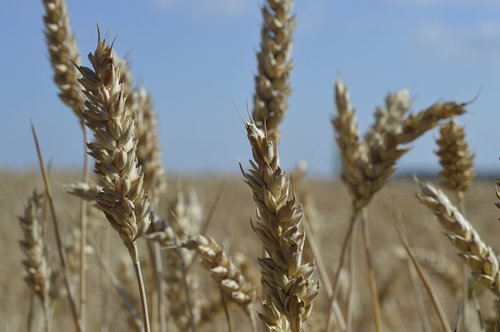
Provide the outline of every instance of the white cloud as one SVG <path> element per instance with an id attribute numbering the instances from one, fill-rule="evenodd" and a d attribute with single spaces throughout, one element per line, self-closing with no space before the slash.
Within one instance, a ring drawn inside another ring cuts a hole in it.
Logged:
<path id="1" fill-rule="evenodd" d="M 492 21 L 483 21 L 468 27 L 450 27 L 438 22 L 429 21 L 423 24 L 416 29 L 412 39 L 413 45 L 418 53 L 426 57 L 427 60 L 434 62 L 440 62 L 468 64 L 476 63 L 500 65 L 500 22 Z"/>

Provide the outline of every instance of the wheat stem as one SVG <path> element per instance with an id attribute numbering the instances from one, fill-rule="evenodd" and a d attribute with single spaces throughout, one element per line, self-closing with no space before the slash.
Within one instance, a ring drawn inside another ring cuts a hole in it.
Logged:
<path id="1" fill-rule="evenodd" d="M 83 331 L 81 322 L 79 318 L 76 304 L 70 284 L 70 280 L 71 280 L 69 268 L 60 233 L 59 224 L 54 204 L 51 186 L 49 180 L 42 154 L 37 135 L 33 124 L 31 124 L 31 129 L 35 144 L 39 162 L 39 164 L 42 174 L 50 209 L 52 216 L 56 241 L 64 279 L 64 283 L 66 288 L 70 309 L 75 327 L 78 332 L 82 332 Z"/>
<path id="2" fill-rule="evenodd" d="M 80 203 L 80 316 L 84 330 L 86 326 L 86 307 L 87 271 L 87 262 L 85 249 L 87 245 L 87 201 L 81 198 Z M 83 170 L 82 181 L 86 184 L 89 180 L 89 161 L 88 154 L 86 150 L 87 134 L 86 130 L 83 124 L 81 125 L 84 148 Z"/>
<path id="3" fill-rule="evenodd" d="M 304 228 L 306 232 L 308 242 L 316 262 L 322 283 L 326 289 L 327 295 L 329 299 L 333 296 L 333 290 L 332 285 L 329 279 L 323 260 L 321 256 L 319 247 L 315 239 L 307 218 L 304 218 L 303 221 Z M 343 330 L 346 328 L 346 325 L 337 301 L 333 301 L 333 310 L 339 324 L 340 329 Z"/>
<path id="4" fill-rule="evenodd" d="M 339 279 L 341 270 L 342 270 L 350 239 L 351 239 L 354 228 L 354 224 L 358 218 L 359 213 L 354 213 L 351 215 L 351 219 L 349 223 L 348 229 L 344 238 L 341 250 L 339 263 L 338 263 L 337 267 L 333 281 L 333 293 L 329 300 L 330 304 L 328 312 L 327 321 L 326 331 L 328 332 L 333 329 L 333 310 L 340 287 Z"/>
<path id="5" fill-rule="evenodd" d="M 141 267 L 140 260 L 136 259 L 137 260 L 133 260 L 133 264 L 136 275 L 137 280 L 139 289 L 141 302 L 145 332 L 151 332 L 150 324 L 149 319 L 147 302 L 145 289 L 144 284 Z M 137 247 L 135 240 L 133 243 L 133 250 L 135 251 L 135 255 L 132 257 L 139 257 Z"/>
<path id="6" fill-rule="evenodd" d="M 379 302 L 375 275 L 373 266 L 373 262 L 371 254 L 371 248 L 369 236 L 368 223 L 368 212 L 366 206 L 362 211 L 362 227 L 363 241 L 366 257 L 368 270 L 369 284 L 371 296 L 374 322 L 375 326 L 375 330 L 378 332 L 382 332 L 382 325 L 380 309 L 380 302 Z"/>
<path id="7" fill-rule="evenodd" d="M 347 326 L 346 328 L 347 332 L 351 332 L 352 327 L 354 303 L 355 289 L 354 287 L 356 275 L 356 266 L 355 262 L 356 258 L 356 250 L 357 228 L 358 222 L 355 222 L 353 226 L 352 234 L 350 238 L 349 257 L 349 276 L 350 280 L 348 292 L 348 297 L 346 318 L 346 322 Z"/>

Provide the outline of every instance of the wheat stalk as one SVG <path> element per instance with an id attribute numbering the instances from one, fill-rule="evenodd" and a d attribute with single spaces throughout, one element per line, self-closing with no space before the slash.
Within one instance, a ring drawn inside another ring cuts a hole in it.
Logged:
<path id="1" fill-rule="evenodd" d="M 472 270 L 472 275 L 482 284 L 488 287 L 495 295 L 500 296 L 500 277 L 496 255 L 492 249 L 482 240 L 477 232 L 474 228 L 451 202 L 443 192 L 435 188 L 429 184 L 421 184 L 420 192 L 416 195 L 421 203 L 428 207 L 436 216 L 445 230 L 447 231 L 447 236 L 455 247 L 460 250 L 459 255 Z"/>
<path id="2" fill-rule="evenodd" d="M 51 269 L 47 261 L 47 250 L 43 234 L 44 225 L 41 219 L 42 211 L 42 195 L 38 194 L 35 189 L 30 197 L 25 207 L 23 216 L 19 217 L 20 226 L 23 232 L 24 239 L 20 241 L 20 246 L 26 258 L 22 261 L 26 271 L 26 276 L 24 279 L 31 290 L 38 298 L 43 307 L 45 323 L 45 330 L 49 332 L 51 329 L 50 311 L 51 275 Z"/>
<path id="3" fill-rule="evenodd" d="M 255 77 L 255 86 L 253 118 L 257 125 L 260 129 L 267 128 L 270 136 L 275 140 L 279 140 L 279 125 L 288 111 L 288 98 L 291 92 L 289 77 L 292 67 L 291 57 L 293 33 L 295 28 L 295 19 L 292 15 L 293 0 L 267 0 L 262 9 L 262 13 L 264 21 L 262 25 L 260 50 L 257 55 L 258 65 L 258 73 Z"/>
<path id="4" fill-rule="evenodd" d="M 138 164 L 136 152 L 137 141 L 135 135 L 135 121 L 125 111 L 125 101 L 128 96 L 124 95 L 123 86 L 119 81 L 120 69 L 114 62 L 112 50 L 99 36 L 97 48 L 94 53 L 89 53 L 89 59 L 93 69 L 81 66 L 78 67 L 83 76 L 80 82 L 84 88 L 83 92 L 87 99 L 83 113 L 84 123 L 94 134 L 94 141 L 88 144 L 89 154 L 96 159 L 95 170 L 100 177 L 103 187 L 97 195 L 96 200 L 113 228 L 117 231 L 128 250 L 135 267 L 140 290 L 146 331 L 150 330 L 143 282 L 136 240 L 145 233 L 151 222 L 149 212 L 150 197 L 144 191 L 142 170 Z"/>
<path id="5" fill-rule="evenodd" d="M 285 325 L 282 318 L 287 320 L 292 331 L 302 331 L 304 322 L 311 313 L 313 300 L 318 293 L 319 284 L 312 280 L 316 265 L 312 262 L 303 264 L 302 257 L 305 235 L 300 226 L 303 215 L 302 206 L 296 199 L 291 186 L 288 173 L 282 171 L 280 167 L 276 143 L 252 121 L 245 123 L 255 162 L 250 161 L 252 168 L 246 173 L 240 165 L 245 181 L 252 190 L 257 211 L 257 222 L 251 226 L 262 241 L 268 257 L 258 258 L 261 269 L 265 298 L 263 302 L 264 312 L 259 314 L 266 330 L 275 331 L 282 329 Z"/>

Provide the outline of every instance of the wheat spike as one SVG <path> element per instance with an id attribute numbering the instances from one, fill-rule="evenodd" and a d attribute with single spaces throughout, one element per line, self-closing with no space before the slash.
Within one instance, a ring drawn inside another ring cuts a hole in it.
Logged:
<path id="1" fill-rule="evenodd" d="M 292 52 L 293 34 L 295 27 L 295 18 L 291 14 L 293 6 L 293 0 L 267 0 L 262 9 L 262 13 L 264 21 L 262 25 L 260 50 L 257 55 L 258 65 L 258 73 L 255 77 L 255 88 L 253 118 L 257 125 L 261 129 L 267 127 L 269 134 L 273 139 L 278 140 L 280 135 L 278 127 L 286 114 L 288 109 L 288 98 L 291 92 L 289 77 L 292 68 L 291 53 Z"/>
<path id="2" fill-rule="evenodd" d="M 465 138 L 465 131 L 464 127 L 459 126 L 456 121 L 451 120 L 440 127 L 440 136 L 436 141 L 439 147 L 436 153 L 439 157 L 442 170 L 439 174 L 443 180 L 444 185 L 450 190 L 458 192 L 464 192 L 469 187 L 475 176 L 473 168 L 474 159 L 474 155 L 470 152 L 468 144 Z"/>
<path id="3" fill-rule="evenodd" d="M 44 310 L 45 318 L 46 328 L 50 329 L 50 303 L 51 295 L 55 295 L 51 288 L 52 272 L 47 260 L 47 250 L 43 234 L 42 207 L 42 195 L 38 194 L 35 189 L 30 197 L 25 207 L 23 216 L 19 217 L 20 226 L 23 232 L 24 239 L 20 241 L 20 246 L 26 258 L 22 261 L 26 271 L 26 276 L 24 279 L 29 287 L 38 298 Z"/>
<path id="4" fill-rule="evenodd" d="M 336 116 L 332 119 L 332 123 L 335 130 L 335 137 L 340 151 L 342 164 L 342 179 L 353 197 L 357 197 L 360 199 L 367 196 L 365 192 L 366 190 L 363 173 L 364 165 L 367 161 L 367 154 L 366 147 L 360 139 L 359 134 L 359 128 L 357 122 L 355 110 L 352 108 L 348 91 L 345 85 L 338 79 L 335 86 L 335 100 L 337 112 Z"/>
<path id="5" fill-rule="evenodd" d="M 79 65 L 80 61 L 79 51 L 75 39 L 70 30 L 70 23 L 65 0 L 44 0 L 43 2 L 46 14 L 44 17 L 46 42 L 49 52 L 51 65 L 54 71 L 54 81 L 60 90 L 59 97 L 66 105 L 70 107 L 76 116 L 81 120 L 81 112 L 84 107 L 84 100 L 78 80 L 80 75 L 77 69 L 72 63 Z"/>
<path id="6" fill-rule="evenodd" d="M 365 140 L 368 142 L 375 138 L 373 136 L 379 135 L 384 136 L 390 133 L 394 135 L 399 133 L 401 129 L 401 123 L 411 107 L 411 102 L 409 99 L 409 91 L 405 89 L 395 93 L 390 93 L 386 96 L 384 105 L 376 108 L 375 114 L 375 119 L 374 123 L 365 135 Z"/>
<path id="7" fill-rule="evenodd" d="M 182 247 L 196 251 L 201 259 L 203 266 L 210 272 L 212 277 L 218 284 L 223 293 L 231 300 L 243 308 L 246 314 L 250 316 L 252 310 L 250 307 L 255 298 L 255 288 L 245 277 L 242 273 L 239 267 L 234 264 L 231 258 L 227 255 L 216 241 L 212 238 L 207 238 L 202 235 L 190 236 L 187 241 L 182 244 Z"/>
<path id="8" fill-rule="evenodd" d="M 445 230 L 447 231 L 447 236 L 456 248 L 460 250 L 459 256 L 470 266 L 473 276 L 482 284 L 488 287 L 497 297 L 500 293 L 500 277 L 496 255 L 491 248 L 480 237 L 474 228 L 450 201 L 444 193 L 429 184 L 422 184 L 420 191 L 417 196 L 421 203 L 427 206 L 436 216 Z"/>
<path id="9" fill-rule="evenodd" d="M 131 107 L 132 113 L 135 114 L 137 120 L 136 135 L 138 140 L 137 151 L 138 162 L 142 167 L 144 174 L 144 186 L 147 192 L 151 193 L 154 208 L 158 207 L 158 203 L 161 195 L 166 189 L 166 184 L 164 170 L 161 160 L 161 150 L 159 146 L 159 138 L 157 130 L 158 125 L 156 115 L 153 109 L 151 98 L 143 87 L 132 90 L 131 100 L 133 101 Z"/>
<path id="10" fill-rule="evenodd" d="M 377 110 L 375 123 L 365 137 L 364 141 L 360 142 L 355 117 L 355 113 L 350 105 L 347 90 L 341 81 L 337 81 L 336 88 L 337 114 L 332 121 L 336 131 L 336 138 L 340 149 L 343 166 L 342 178 L 348 187 L 353 197 L 353 211 L 359 211 L 369 204 L 374 194 L 383 187 L 396 168 L 396 163 L 410 148 L 403 146 L 412 142 L 429 130 L 438 125 L 440 121 L 465 113 L 464 104 L 453 102 L 436 103 L 421 112 L 404 116 L 408 111 L 410 104 L 406 90 L 395 94 L 389 94 L 386 98 L 386 106 Z"/>
<path id="11" fill-rule="evenodd" d="M 259 314 L 266 330 L 274 331 L 281 330 L 283 322 L 280 316 L 283 315 L 289 322 L 291 331 L 302 331 L 304 322 L 311 313 L 314 298 L 318 295 L 319 285 L 313 279 L 315 268 L 314 262 L 303 263 L 302 258 L 305 236 L 300 224 L 303 217 L 302 205 L 297 201 L 290 183 L 289 175 L 280 168 L 276 143 L 267 136 L 267 132 L 260 130 L 254 122 L 245 123 L 255 162 L 250 161 L 252 168 L 247 172 L 242 171 L 246 182 L 252 190 L 257 211 L 257 222 L 251 226 L 262 241 L 268 257 L 259 258 L 264 289 L 263 313 Z"/>
<path id="12" fill-rule="evenodd" d="M 89 154 L 96 159 L 95 169 L 103 184 L 103 188 L 98 193 L 96 199 L 114 229 L 119 232 L 121 238 L 128 249 L 134 262 L 138 262 L 138 255 L 135 241 L 144 234 L 150 223 L 150 217 L 148 211 L 150 201 L 149 196 L 144 193 L 142 169 L 138 165 L 136 153 L 137 141 L 135 137 L 135 120 L 126 114 L 124 105 L 126 97 L 123 93 L 123 85 L 119 83 L 120 70 L 114 63 L 111 48 L 99 38 L 98 45 L 94 53 L 88 56 L 94 70 L 82 66 L 78 67 L 83 76 L 80 81 L 84 88 L 84 93 L 87 99 L 82 113 L 86 126 L 94 132 L 94 141 L 88 144 Z"/>

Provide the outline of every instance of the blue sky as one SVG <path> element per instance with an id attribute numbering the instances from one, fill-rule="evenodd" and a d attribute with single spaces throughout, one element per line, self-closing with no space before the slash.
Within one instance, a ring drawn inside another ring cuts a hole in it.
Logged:
<path id="1" fill-rule="evenodd" d="M 478 171 L 500 171 L 500 129 L 500 2 L 484 0 L 299 0 L 294 7 L 298 23 L 293 54 L 294 68 L 291 79 L 293 88 L 289 113 L 282 126 L 283 136 L 280 150 L 283 166 L 290 169 L 299 159 L 306 159 L 314 174 L 330 174 L 337 159 L 330 120 L 333 112 L 333 83 L 340 76 L 347 84 L 363 130 L 371 124 L 374 107 L 381 104 L 387 92 L 407 88 L 415 101 L 414 110 L 419 110 L 438 100 L 470 100 L 480 91 L 479 97 L 459 121 L 466 125 L 471 148 L 475 151 Z M 106 36 L 117 37 L 115 45 L 119 54 L 130 56 L 135 79 L 141 82 L 152 95 L 159 118 L 164 164 L 170 172 L 238 172 L 237 158 L 245 162 L 250 156 L 244 129 L 234 105 L 244 112 L 246 101 L 251 104 L 261 21 L 260 10 L 261 0 L 179 0 L 111 1 L 86 0 L 68 2 L 72 28 L 86 64 L 86 54 L 96 48 L 96 22 Z M 82 159 L 81 136 L 74 114 L 58 100 L 42 32 L 43 7 L 40 1 L 3 0 L 0 15 L 1 66 L 0 95 L 2 99 L 0 130 L 3 142 L 0 146 L 0 168 L 29 168 L 37 165 L 28 120 L 33 120 L 37 128 L 45 155 L 57 167 L 79 167 Z M 433 132 L 420 139 L 399 165 L 403 170 L 437 169 Z"/>

